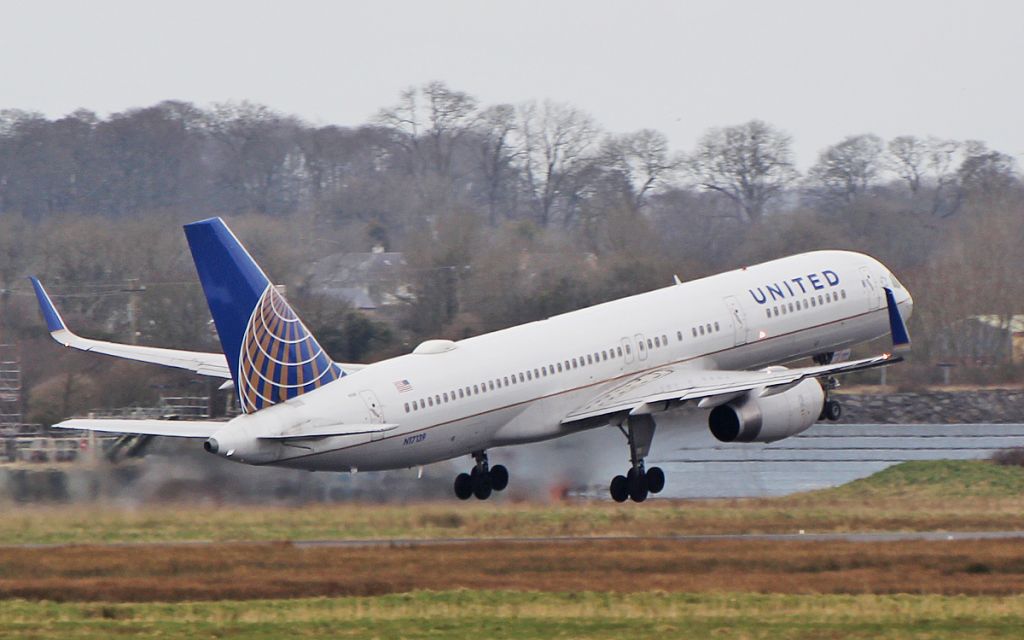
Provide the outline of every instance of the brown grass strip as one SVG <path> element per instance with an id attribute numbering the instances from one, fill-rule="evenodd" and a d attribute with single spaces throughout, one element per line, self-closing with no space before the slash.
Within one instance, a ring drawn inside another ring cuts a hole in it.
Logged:
<path id="1" fill-rule="evenodd" d="M 0 597 L 76 601 L 163 601 L 376 595 L 417 590 L 486 589 L 629 592 L 655 590 L 682 592 L 719 591 L 807 594 L 929 594 L 1006 595 L 1024 592 L 1024 544 L 1017 540 L 866 543 L 747 542 L 743 541 L 686 542 L 638 540 L 634 541 L 585 541 L 577 543 L 497 543 L 429 547 L 297 548 L 289 544 L 234 544 L 124 548 L 96 546 L 0 550 Z"/>

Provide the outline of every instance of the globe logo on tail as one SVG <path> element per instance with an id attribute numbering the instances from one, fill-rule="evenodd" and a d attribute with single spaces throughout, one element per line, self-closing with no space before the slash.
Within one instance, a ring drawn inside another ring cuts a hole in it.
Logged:
<path id="1" fill-rule="evenodd" d="M 250 318 L 242 341 L 237 382 L 242 411 L 250 413 L 312 391 L 343 376 L 342 369 L 334 364 L 278 291 L 270 284 L 264 291 Z"/>

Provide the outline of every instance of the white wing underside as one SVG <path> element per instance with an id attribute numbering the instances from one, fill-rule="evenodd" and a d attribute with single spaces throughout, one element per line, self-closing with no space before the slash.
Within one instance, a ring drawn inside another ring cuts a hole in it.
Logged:
<path id="1" fill-rule="evenodd" d="M 601 393 L 589 402 L 570 413 L 562 420 L 563 424 L 589 419 L 624 414 L 648 413 L 666 409 L 670 404 L 699 399 L 704 407 L 727 402 L 740 395 L 759 389 L 762 396 L 780 393 L 807 379 L 841 374 L 895 363 L 903 359 L 889 354 L 874 357 L 853 361 L 793 369 L 776 368 L 754 371 L 697 370 L 670 366 L 643 373 Z"/>

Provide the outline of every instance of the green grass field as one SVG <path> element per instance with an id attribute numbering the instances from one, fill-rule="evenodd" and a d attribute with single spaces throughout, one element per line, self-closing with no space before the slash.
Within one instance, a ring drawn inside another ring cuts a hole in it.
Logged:
<path id="1" fill-rule="evenodd" d="M 703 533 L 880 531 L 885 530 L 999 530 L 1024 528 L 1024 468 L 998 466 L 985 461 L 907 462 L 842 487 L 773 499 L 688 501 L 652 500 L 643 504 L 577 501 L 550 504 L 497 501 L 460 503 L 455 501 L 423 504 L 356 504 L 308 505 L 303 507 L 193 504 L 161 505 L 128 508 L 108 505 L 8 506 L 0 523 L 0 544 L 215 541 L 256 541 L 330 539 L 538 536 L 663 535 Z"/>
<path id="2" fill-rule="evenodd" d="M 82 639 L 138 636 L 156 638 L 371 638 L 508 639 L 595 638 L 815 638 L 1019 638 L 1024 624 L 1024 596 L 1005 597 L 879 596 L 804 596 L 736 593 L 672 594 L 547 593 L 450 591 L 422 592 L 377 597 L 158 604 L 61 604 L 19 601 L 0 602 L 0 637 Z"/>

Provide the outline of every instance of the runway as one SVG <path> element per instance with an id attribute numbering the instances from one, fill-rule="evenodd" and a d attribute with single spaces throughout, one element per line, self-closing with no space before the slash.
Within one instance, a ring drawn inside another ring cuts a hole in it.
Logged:
<path id="1" fill-rule="evenodd" d="M 0 550 L 77 548 L 90 547 L 135 549 L 177 547 L 256 546 L 290 546 L 296 548 L 408 548 L 472 545 L 506 545 L 511 544 L 534 545 L 558 544 L 664 542 L 779 542 L 826 543 L 830 542 L 879 543 L 910 541 L 951 541 L 1024 539 L 1024 530 L 1007 530 L 1003 531 L 919 531 L 853 532 L 805 533 L 695 534 L 652 536 L 534 536 L 422 538 L 330 539 L 244 541 L 215 541 L 211 540 L 156 542 L 70 543 L 0 545 Z"/>

